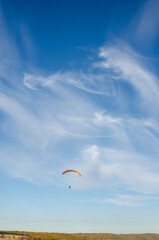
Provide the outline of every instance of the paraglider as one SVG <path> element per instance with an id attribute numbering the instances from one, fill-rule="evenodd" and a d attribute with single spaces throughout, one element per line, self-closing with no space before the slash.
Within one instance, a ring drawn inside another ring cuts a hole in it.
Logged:
<path id="1" fill-rule="evenodd" d="M 63 172 L 62 175 L 69 172 L 75 172 L 79 174 L 80 177 L 81 175 L 81 173 L 75 170 L 67 170 Z"/>
<path id="2" fill-rule="evenodd" d="M 69 169 L 71 170 L 66 170 L 61 174 L 63 175 L 70 172 L 74 172 L 78 174 L 80 177 L 81 175 L 81 173 L 76 170 L 75 170 Z M 68 189 L 71 189 L 71 185 L 67 186 L 70 188 Z"/>

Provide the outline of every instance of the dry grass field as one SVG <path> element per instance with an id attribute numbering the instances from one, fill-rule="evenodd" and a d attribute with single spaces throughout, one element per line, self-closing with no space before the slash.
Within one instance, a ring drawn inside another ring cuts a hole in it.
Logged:
<path id="1" fill-rule="evenodd" d="M 30 236 L 25 236 L 5 234 L 0 234 L 0 240 L 159 240 L 159 234 L 119 234 L 99 233 L 90 233 L 84 234 L 80 233 L 74 234 L 58 233 L 54 233 L 34 232 L 19 232 L 15 231 L 11 233 L 20 234 L 25 234 Z"/>

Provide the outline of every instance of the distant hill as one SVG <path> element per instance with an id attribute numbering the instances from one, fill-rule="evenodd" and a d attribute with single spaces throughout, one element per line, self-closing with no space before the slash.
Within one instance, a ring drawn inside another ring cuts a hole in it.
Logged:
<path id="1" fill-rule="evenodd" d="M 159 234 L 149 234 L 151 233 L 143 234 L 120 234 L 102 233 L 89 233 L 85 234 L 81 233 L 70 234 L 62 233 L 55 233 L 35 232 L 31 232 L 11 231 L 13 232 L 5 231 L 6 232 L 1 231 L 0 234 L 0 240 L 14 240 L 12 239 L 19 240 L 159 240 Z"/>

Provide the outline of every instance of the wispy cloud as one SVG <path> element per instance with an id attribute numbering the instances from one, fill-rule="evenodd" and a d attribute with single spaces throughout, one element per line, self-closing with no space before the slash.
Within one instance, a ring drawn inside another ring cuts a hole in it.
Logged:
<path id="1" fill-rule="evenodd" d="M 109 203 L 117 205 L 126 206 L 135 206 L 133 207 L 137 206 L 141 206 L 141 205 L 149 202 L 150 201 L 159 201 L 159 197 L 154 196 L 140 195 L 129 195 L 123 194 L 119 194 L 117 195 L 113 198 L 107 198 L 103 200 L 96 199 L 92 199 L 93 202 L 100 204 L 107 204 Z"/>
<path id="2" fill-rule="evenodd" d="M 143 154 L 136 153 L 133 151 L 128 151 L 125 149 L 121 150 L 113 148 L 112 149 L 104 147 L 100 148 L 94 145 L 89 147 L 83 151 L 83 163 L 79 164 L 79 169 L 82 170 L 83 174 L 81 181 L 82 186 L 89 187 L 93 187 L 97 188 L 102 187 L 113 188 L 117 188 L 121 186 L 126 189 L 130 189 L 138 192 L 149 193 L 157 193 L 159 190 L 158 186 L 159 182 L 159 176 L 156 170 L 156 166 L 152 162 L 151 158 Z"/>
<path id="3" fill-rule="evenodd" d="M 159 31 L 159 16 L 158 14 L 159 4 L 158 0 L 148 0 L 145 5 L 140 14 L 139 21 L 136 34 L 138 40 L 145 44 L 145 43 L 150 44 L 151 44 L 157 39 Z"/>
<path id="4" fill-rule="evenodd" d="M 105 86 L 104 81 L 106 80 L 103 74 L 84 73 L 83 71 L 77 72 L 72 72 L 68 71 L 70 72 L 63 72 L 65 73 L 58 72 L 53 74 L 49 76 L 43 76 L 26 73 L 24 75 L 24 85 L 29 88 L 33 90 L 37 90 L 41 87 L 50 87 L 55 90 L 56 90 L 57 86 L 62 84 L 66 86 L 69 85 L 89 93 L 101 95 L 109 95 L 113 93 L 113 86 L 108 81 L 108 85 Z"/>
<path id="5" fill-rule="evenodd" d="M 9 32 L 7 28 L 7 27 L 0 5 L 0 37 L 1 35 L 0 44 L 0 77 L 6 80 L 10 84 L 16 84 L 14 81 L 16 77 L 15 75 L 17 75 L 19 70 L 21 66 L 20 57 L 19 51 L 13 37 L 12 36 Z M 10 74 L 12 73 L 12 78 L 9 77 L 11 76 Z"/>
<path id="6" fill-rule="evenodd" d="M 156 76 L 144 67 L 145 66 L 141 63 L 141 59 L 137 55 L 131 48 L 126 45 L 116 44 L 118 45 L 112 46 L 106 46 L 101 48 L 100 51 L 100 56 L 103 60 L 103 61 L 96 63 L 96 66 L 111 72 L 112 74 L 112 78 L 119 80 L 117 81 L 122 81 L 126 82 L 132 86 L 142 98 L 143 100 L 143 104 L 147 103 L 152 104 L 157 104 L 158 100 L 158 90 L 159 92 L 158 82 Z"/>
<path id="7" fill-rule="evenodd" d="M 30 62 L 32 62 L 32 58 L 33 60 L 35 55 L 34 54 L 34 52 L 36 48 L 34 43 L 33 45 L 33 38 L 32 40 L 30 32 L 26 24 L 22 23 L 21 24 L 19 32 L 20 30 L 20 34 L 22 41 L 23 50 Z"/>

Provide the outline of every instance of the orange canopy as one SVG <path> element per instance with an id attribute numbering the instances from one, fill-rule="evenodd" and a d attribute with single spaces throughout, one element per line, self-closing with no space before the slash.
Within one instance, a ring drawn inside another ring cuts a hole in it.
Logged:
<path id="1" fill-rule="evenodd" d="M 75 172 L 79 174 L 80 177 L 81 175 L 81 173 L 75 170 L 67 170 L 63 172 L 62 175 L 68 172 Z"/>

